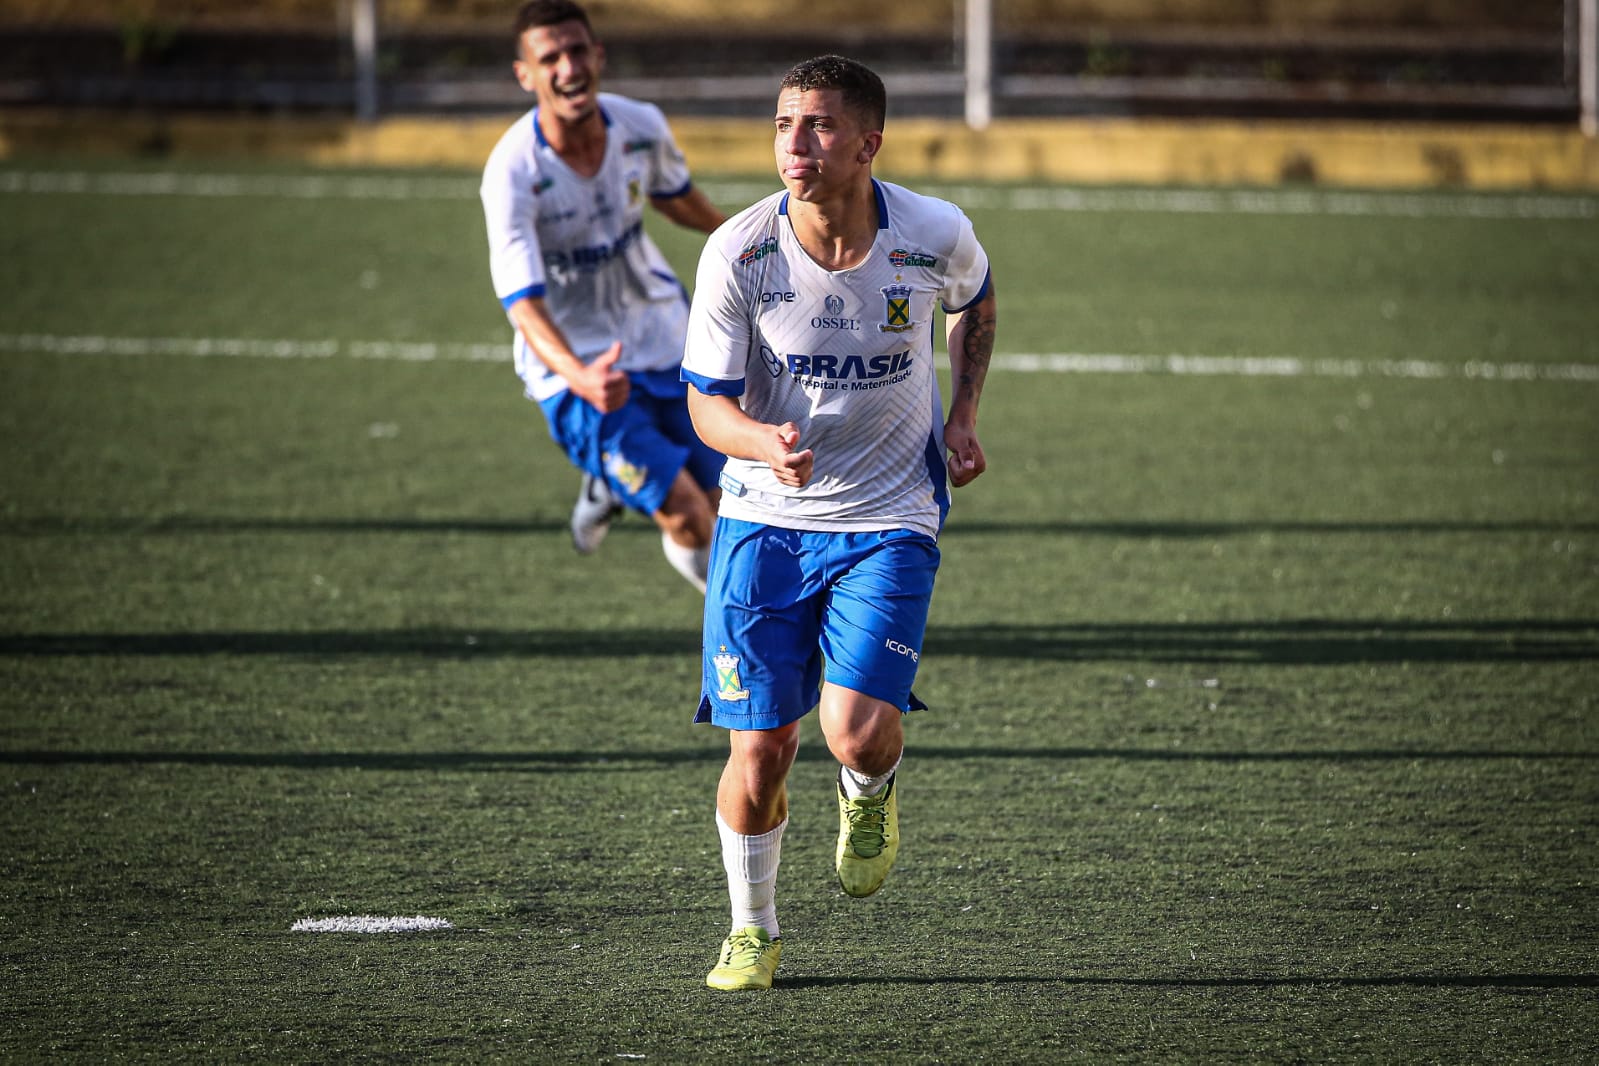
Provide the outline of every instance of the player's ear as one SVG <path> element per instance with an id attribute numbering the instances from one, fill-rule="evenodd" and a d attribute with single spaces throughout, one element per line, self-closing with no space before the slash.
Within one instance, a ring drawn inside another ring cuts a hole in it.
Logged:
<path id="1" fill-rule="evenodd" d="M 873 161 L 881 146 L 882 140 L 882 135 L 880 131 L 873 131 L 865 134 L 861 150 L 857 156 L 858 162 L 864 165 L 869 164 Z"/>
<path id="2" fill-rule="evenodd" d="M 536 83 L 532 68 L 520 58 L 513 61 L 513 72 L 517 82 L 522 89 L 527 92 L 536 92 Z"/>

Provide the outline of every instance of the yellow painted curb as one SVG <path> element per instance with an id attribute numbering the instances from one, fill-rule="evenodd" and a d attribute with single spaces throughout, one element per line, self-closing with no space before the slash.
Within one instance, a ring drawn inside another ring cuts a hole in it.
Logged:
<path id="1" fill-rule="evenodd" d="M 891 120 L 877 172 L 885 178 L 1083 183 L 1270 185 L 1296 183 L 1350 187 L 1599 190 L 1599 143 L 1570 128 L 1392 123 L 1091 119 L 1003 120 L 978 133 L 955 121 Z M 478 168 L 514 115 L 467 118 L 395 118 L 367 126 L 345 119 L 147 115 L 108 112 L 42 112 L 0 111 L 0 156 L 71 154 L 217 159 L 245 157 L 309 162 L 324 165 Z M 673 126 L 693 168 L 699 173 L 769 175 L 773 169 L 770 127 L 761 120 L 674 119 Z"/>

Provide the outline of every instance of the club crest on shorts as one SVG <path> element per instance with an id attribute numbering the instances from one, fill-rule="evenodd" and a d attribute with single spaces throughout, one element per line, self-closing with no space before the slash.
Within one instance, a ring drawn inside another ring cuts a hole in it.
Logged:
<path id="1" fill-rule="evenodd" d="M 649 476 L 647 470 L 630 462 L 620 453 L 607 452 L 602 455 L 602 461 L 607 474 L 633 494 L 640 492 Z"/>
<path id="2" fill-rule="evenodd" d="M 880 331 L 900 333 L 909 331 L 915 327 L 915 323 L 911 321 L 910 298 L 913 291 L 912 287 L 907 285 L 890 285 L 881 290 L 885 298 L 885 322 L 879 326 Z"/>
<path id="3" fill-rule="evenodd" d="M 740 658 L 727 652 L 725 645 L 720 647 L 720 653 L 712 658 L 716 670 L 717 694 L 718 698 L 725 701 L 740 701 L 747 700 L 749 696 L 748 690 L 742 687 L 739 672 Z"/>

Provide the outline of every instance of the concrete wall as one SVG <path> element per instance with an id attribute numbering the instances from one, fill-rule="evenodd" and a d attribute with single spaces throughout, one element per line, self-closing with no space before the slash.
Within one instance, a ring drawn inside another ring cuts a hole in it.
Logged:
<path id="1" fill-rule="evenodd" d="M 1008 120 L 979 133 L 952 122 L 904 120 L 890 123 L 877 173 L 886 178 L 1144 184 L 1313 184 L 1334 187 L 1528 189 L 1599 191 L 1599 142 L 1564 128 L 1462 125 L 1128 120 Z M 50 154 L 226 160 L 243 157 L 314 162 L 323 165 L 480 167 L 509 119 L 395 119 L 369 126 L 338 119 L 236 119 L 190 115 L 158 116 L 81 112 L 50 113 L 14 110 L 0 113 L 0 158 Z M 698 173 L 769 176 L 774 172 L 770 128 L 764 121 L 684 119 L 673 123 L 691 164 Z"/>

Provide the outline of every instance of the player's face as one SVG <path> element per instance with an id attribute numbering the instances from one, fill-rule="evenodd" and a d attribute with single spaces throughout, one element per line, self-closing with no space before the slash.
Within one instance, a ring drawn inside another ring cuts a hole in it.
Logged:
<path id="1" fill-rule="evenodd" d="M 581 21 L 573 20 L 553 25 L 534 27 L 525 32 L 520 42 L 521 56 L 513 66 L 522 89 L 536 94 L 539 106 L 564 124 L 580 122 L 597 113 L 599 84 L 604 58 L 603 47 L 593 39 Z"/>
<path id="2" fill-rule="evenodd" d="M 791 88 L 780 92 L 775 120 L 774 150 L 779 174 L 792 197 L 806 203 L 828 199 L 829 194 L 862 179 L 881 143 L 881 131 L 868 130 L 858 116 L 844 106 L 841 91 L 829 89 L 802 90 Z"/>

